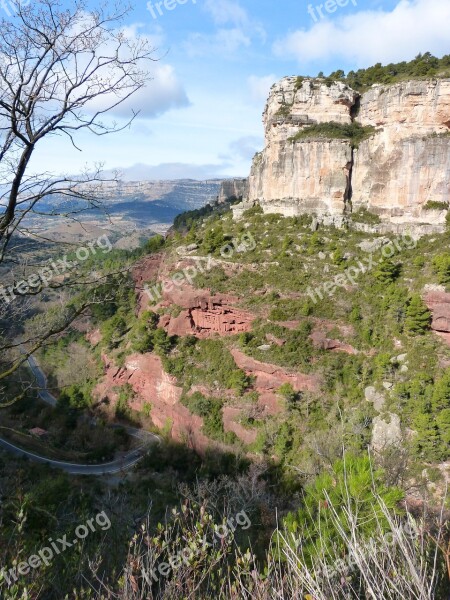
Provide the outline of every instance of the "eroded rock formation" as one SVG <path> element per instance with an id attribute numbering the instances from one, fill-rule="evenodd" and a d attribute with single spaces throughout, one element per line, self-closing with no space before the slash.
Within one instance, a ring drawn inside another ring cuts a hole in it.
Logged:
<path id="1" fill-rule="evenodd" d="M 235 348 L 232 352 L 233 357 L 238 367 L 244 370 L 247 374 L 255 376 L 256 380 L 255 387 L 259 394 L 259 402 L 266 414 L 275 414 L 280 411 L 278 390 L 284 383 L 290 383 L 295 391 L 318 391 L 320 383 L 319 378 L 315 375 L 308 375 L 296 373 L 290 373 L 281 367 L 258 361 L 248 356 Z"/>
<path id="2" fill-rule="evenodd" d="M 250 331 L 253 318 L 251 314 L 228 305 L 222 298 L 216 298 L 213 296 L 196 298 L 191 307 L 181 311 L 180 315 L 169 319 L 165 324 L 167 330 L 170 335 L 176 335 L 180 336 L 193 335 L 200 338 L 209 336 L 215 333 L 225 336 L 243 332 Z"/>
<path id="3" fill-rule="evenodd" d="M 432 314 L 432 322 L 431 326 L 433 330 L 449 344 L 450 344 L 450 293 L 434 291 L 426 294 L 425 301 Z"/>
<path id="4" fill-rule="evenodd" d="M 248 195 L 248 179 L 247 178 L 243 179 L 234 179 L 224 180 L 221 185 L 219 193 L 218 200 L 221 203 L 228 201 L 232 199 L 241 199 Z"/>
<path id="5" fill-rule="evenodd" d="M 434 225 L 445 218 L 445 211 L 423 210 L 428 202 L 448 203 L 450 194 L 450 98 L 450 80 L 405 81 L 389 87 L 375 86 L 361 97 L 359 114 L 357 120 L 363 125 L 371 125 L 382 129 L 371 138 L 362 142 L 356 152 L 352 180 L 352 203 L 355 209 L 364 207 L 393 222 L 428 222 Z"/>
<path id="6" fill-rule="evenodd" d="M 177 384 L 176 379 L 165 372 L 160 358 L 153 354 L 136 354 L 128 357 L 123 367 L 117 367 L 106 355 L 102 356 L 105 367 L 105 376 L 94 392 L 99 401 L 108 401 L 115 405 L 118 399 L 118 390 L 126 384 L 130 384 L 136 396 L 129 402 L 130 407 L 137 411 L 142 411 L 146 402 L 151 406 L 151 418 L 156 427 L 163 428 L 170 422 L 172 437 L 179 441 L 188 440 L 191 446 L 200 449 L 206 448 L 210 442 L 201 432 L 203 421 L 200 417 L 192 414 L 180 401 L 182 390 Z"/>
<path id="7" fill-rule="evenodd" d="M 170 278 L 161 286 L 161 300 L 157 306 L 159 308 L 169 308 L 175 306 L 180 307 L 178 316 L 164 315 L 160 322 L 170 335 L 176 335 L 180 336 L 193 335 L 200 338 L 208 337 L 214 334 L 227 335 L 250 331 L 254 315 L 246 311 L 240 309 L 235 305 L 240 301 L 237 297 L 225 294 L 212 295 L 208 290 L 198 290 L 186 281 L 178 285 L 165 285 L 170 282 Z"/>
<path id="8" fill-rule="evenodd" d="M 339 81 L 329 86 L 323 80 L 288 77 L 273 86 L 263 116 L 266 143 L 264 151 L 255 155 L 249 180 L 248 203 L 259 202 L 265 212 L 277 212 L 289 216 L 306 213 L 335 217 L 335 223 L 348 211 L 366 208 L 392 224 L 405 223 L 442 225 L 446 211 L 424 209 L 428 202 L 448 203 L 450 194 L 450 80 L 409 81 L 388 86 L 376 85 L 362 96 Z M 354 122 L 375 128 L 356 148 L 346 139 L 303 138 L 293 141 L 295 134 L 311 125 L 332 121 L 346 126 Z M 238 206 L 235 214 L 241 214 Z"/>

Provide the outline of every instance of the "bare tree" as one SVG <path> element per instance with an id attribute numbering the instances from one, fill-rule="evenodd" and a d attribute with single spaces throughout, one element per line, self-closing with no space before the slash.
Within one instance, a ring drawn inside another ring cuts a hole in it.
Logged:
<path id="1" fill-rule="evenodd" d="M 79 175 L 58 176 L 51 172 L 37 173 L 30 169 L 30 162 L 34 154 L 42 149 L 42 142 L 54 136 L 66 136 L 68 143 L 77 148 L 76 135 L 83 129 L 99 137 L 117 132 L 128 126 L 137 113 L 131 109 L 127 123 L 112 121 L 118 108 L 144 86 L 149 81 L 148 63 L 153 60 L 154 51 L 145 37 L 127 37 L 121 25 L 129 10 L 118 5 L 111 9 L 102 8 L 89 10 L 83 0 L 64 10 L 55 0 L 36 0 L 24 7 L 19 0 L 12 0 L 15 14 L 11 19 L 1 19 L 0 56 L 0 268 L 11 268 L 19 259 L 19 242 L 26 237 L 37 240 L 43 234 L 32 227 L 36 219 L 53 216 L 72 218 L 81 211 L 100 206 L 106 179 L 98 166 Z M 0 334 L 0 354 L 4 354 L 15 344 L 4 340 Z M 31 290 L 14 292 L 18 295 L 39 294 L 45 288 L 45 284 Z M 26 358 L 25 353 L 6 370 L 10 375 Z M 78 309 L 67 314 L 68 322 L 57 325 L 59 331 L 80 311 Z M 54 334 L 51 329 L 41 337 L 45 339 Z M 40 345 L 36 338 L 32 350 Z"/>

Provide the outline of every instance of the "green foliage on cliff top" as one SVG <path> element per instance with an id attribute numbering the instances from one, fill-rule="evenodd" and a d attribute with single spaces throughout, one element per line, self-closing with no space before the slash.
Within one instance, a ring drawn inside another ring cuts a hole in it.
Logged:
<path id="1" fill-rule="evenodd" d="M 380 63 L 366 69 L 360 69 L 356 71 L 350 71 L 346 76 L 342 70 L 336 71 L 330 74 L 327 79 L 338 80 L 348 84 L 352 88 L 359 91 L 365 91 L 375 84 L 392 84 L 403 80 L 444 77 L 450 77 L 450 55 L 446 55 L 439 59 L 435 57 L 427 51 L 426 53 L 417 55 L 413 60 L 408 62 L 392 63 L 384 66 Z"/>

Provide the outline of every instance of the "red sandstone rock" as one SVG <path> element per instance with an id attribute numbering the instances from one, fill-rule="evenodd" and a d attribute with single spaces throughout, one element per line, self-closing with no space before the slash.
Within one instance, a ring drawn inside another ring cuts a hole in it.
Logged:
<path id="1" fill-rule="evenodd" d="M 140 313 L 148 306 L 148 293 L 157 303 L 154 309 L 165 308 L 175 305 L 185 309 L 176 317 L 164 316 L 160 323 L 170 335 L 206 337 L 214 334 L 227 335 L 243 332 L 250 330 L 254 316 L 246 311 L 240 310 L 235 306 L 239 301 L 239 297 L 223 294 L 211 295 L 210 291 L 196 289 L 192 284 L 192 278 L 199 270 L 194 261 L 185 260 L 170 266 L 163 264 L 162 255 L 158 254 L 143 259 L 134 267 L 132 275 L 135 282 L 139 300 Z M 146 293 L 143 289 L 144 285 L 149 281 L 154 283 Z"/>
<path id="2" fill-rule="evenodd" d="M 147 308 L 149 298 L 143 287 L 147 284 L 157 280 L 162 264 L 163 254 L 160 253 L 145 257 L 136 263 L 133 268 L 131 273 L 135 286 L 138 298 L 139 313 Z"/>
<path id="3" fill-rule="evenodd" d="M 163 428 L 170 418 L 172 425 L 172 437 L 180 441 L 187 441 L 191 446 L 200 450 L 205 448 L 210 444 L 210 440 L 200 432 L 203 422 L 201 418 L 190 413 L 188 409 L 179 402 L 182 394 L 182 389 L 176 385 L 176 380 L 164 371 L 161 360 L 158 356 L 151 354 L 140 355 L 136 354 L 128 358 L 123 368 L 118 368 L 106 355 L 102 356 L 106 371 L 104 379 L 95 389 L 94 393 L 101 401 L 107 398 L 113 403 L 117 401 L 118 395 L 114 388 L 127 384 L 131 385 L 136 395 L 134 400 L 130 405 L 133 409 L 139 411 L 143 409 L 144 403 L 151 404 L 151 418 L 156 427 Z"/>
<path id="4" fill-rule="evenodd" d="M 248 429 L 239 424 L 237 421 L 241 414 L 241 409 L 229 406 L 225 406 L 223 409 L 223 417 L 224 429 L 226 432 L 230 431 L 235 433 L 238 438 L 246 444 L 250 444 L 254 443 L 257 437 L 257 431 Z"/>
<path id="5" fill-rule="evenodd" d="M 280 347 L 284 345 L 285 344 L 285 340 L 278 338 L 272 334 L 271 333 L 267 333 L 266 336 L 265 336 L 268 341 L 273 343 Z"/>
<path id="6" fill-rule="evenodd" d="M 277 390 L 285 383 L 290 383 L 295 391 L 318 391 L 320 382 L 318 377 L 314 375 L 307 375 L 296 373 L 290 373 L 278 366 L 258 361 L 246 355 L 237 349 L 233 349 L 231 352 L 238 367 L 242 369 L 248 374 L 256 376 L 256 388 L 260 395 L 259 402 L 267 414 L 275 414 L 280 411 Z"/>
<path id="7" fill-rule="evenodd" d="M 225 296 L 198 296 L 185 298 L 184 303 L 189 305 L 177 317 L 171 318 L 169 323 L 164 325 L 170 335 L 176 335 L 180 336 L 193 335 L 197 337 L 208 337 L 215 333 L 222 335 L 230 335 L 251 330 L 251 324 L 254 319 L 254 315 L 236 308 L 228 304 L 228 298 Z"/>
<path id="8" fill-rule="evenodd" d="M 310 337 L 312 340 L 315 347 L 320 348 L 325 350 L 336 351 L 340 351 L 344 352 L 348 354 L 358 354 L 358 350 L 357 350 L 352 346 L 348 344 L 342 343 L 340 340 L 330 339 L 326 337 L 326 334 L 320 331 L 314 331 Z"/>
<path id="9" fill-rule="evenodd" d="M 450 333 L 450 293 L 440 292 L 430 292 L 425 297 L 425 302 L 432 313 L 433 320 L 431 326 L 433 330 L 437 332 Z"/>
<path id="10" fill-rule="evenodd" d="M 161 327 L 166 328 L 169 324 L 171 320 L 171 316 L 167 314 L 165 315 L 163 315 L 160 317 L 158 325 Z"/>
<path id="11" fill-rule="evenodd" d="M 87 333 L 85 337 L 88 342 L 94 347 L 99 344 L 102 339 L 101 331 L 98 328 Z"/>

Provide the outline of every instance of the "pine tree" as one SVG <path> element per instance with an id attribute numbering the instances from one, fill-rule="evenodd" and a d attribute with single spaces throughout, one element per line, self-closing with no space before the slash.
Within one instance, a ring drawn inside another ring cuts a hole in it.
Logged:
<path id="1" fill-rule="evenodd" d="M 383 258 L 380 262 L 377 270 L 374 274 L 375 276 L 381 283 L 386 284 L 391 283 L 397 279 L 400 273 L 401 268 L 399 264 L 394 263 L 391 259 Z"/>
<path id="2" fill-rule="evenodd" d="M 431 400 L 431 407 L 434 414 L 435 414 L 445 409 L 450 408 L 450 371 L 446 371 L 444 375 L 437 381 L 435 383 Z"/>
<path id="3" fill-rule="evenodd" d="M 411 298 L 406 311 L 405 330 L 409 333 L 422 335 L 430 328 L 431 318 L 431 314 L 419 294 L 414 294 Z"/>
<path id="4" fill-rule="evenodd" d="M 417 434 L 414 439 L 414 445 L 417 453 L 425 460 L 439 460 L 442 458 L 441 449 L 441 440 L 438 427 L 434 416 L 429 414 L 418 414 L 415 419 L 413 426 Z"/>
<path id="5" fill-rule="evenodd" d="M 450 253 L 445 253 L 440 255 L 435 256 L 432 263 L 434 272 L 437 274 L 439 284 L 446 284 L 450 283 Z"/>
<path id="6" fill-rule="evenodd" d="M 443 410 L 437 415 L 436 420 L 437 425 L 439 429 L 440 437 L 446 450 L 450 445 L 450 408 L 448 408 Z"/>

